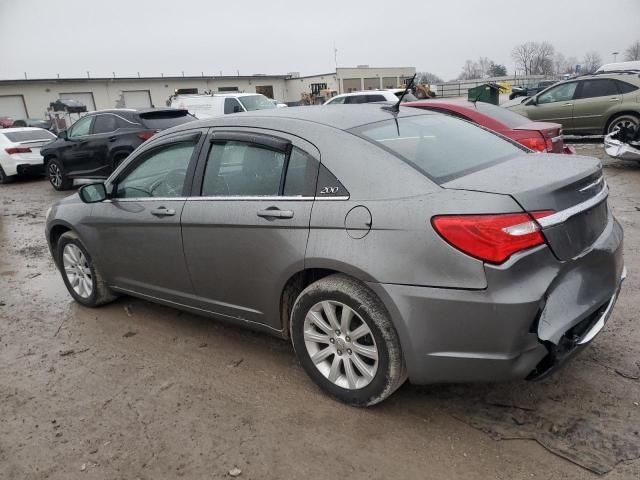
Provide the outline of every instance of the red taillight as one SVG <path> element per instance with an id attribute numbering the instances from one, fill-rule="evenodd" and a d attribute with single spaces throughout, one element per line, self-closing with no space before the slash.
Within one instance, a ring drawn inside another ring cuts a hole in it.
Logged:
<path id="1" fill-rule="evenodd" d="M 432 224 L 434 228 L 446 241 L 459 250 L 469 255 L 487 262 L 497 264 L 502 263 L 515 253 L 544 243 L 544 238 L 535 219 L 553 214 L 553 211 L 540 211 L 531 213 L 513 213 L 505 214 L 436 216 L 432 218 Z"/>
<path id="2" fill-rule="evenodd" d="M 516 140 L 521 144 L 535 151 L 543 152 L 548 150 L 547 144 L 543 138 L 539 137 L 532 137 L 528 138 L 523 138 Z"/>
<path id="3" fill-rule="evenodd" d="M 26 153 L 31 153 L 32 151 L 30 148 L 26 147 L 12 147 L 10 148 L 5 148 L 5 152 L 6 152 L 11 155 L 11 154 Z"/>
<path id="4" fill-rule="evenodd" d="M 154 131 L 144 131 L 138 133 L 137 136 L 144 141 L 145 141 L 152 137 L 156 132 Z"/>

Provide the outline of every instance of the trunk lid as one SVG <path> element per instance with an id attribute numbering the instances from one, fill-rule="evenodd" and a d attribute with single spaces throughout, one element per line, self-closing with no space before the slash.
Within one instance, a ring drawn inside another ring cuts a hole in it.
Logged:
<path id="1" fill-rule="evenodd" d="M 560 124 L 547 122 L 529 122 L 512 129 L 518 131 L 537 131 L 542 135 L 546 142 L 548 151 L 554 153 L 564 153 L 564 144 L 562 134 L 562 127 Z"/>
<path id="2" fill-rule="evenodd" d="M 441 184 L 442 188 L 475 191 L 508 195 L 515 199 L 525 211 L 553 210 L 557 215 L 539 221 L 543 229 L 543 233 L 555 255 L 562 260 L 574 258 L 589 248 L 603 231 L 608 221 L 608 212 L 606 198 L 606 183 L 603 178 L 601 165 L 598 160 L 590 157 L 538 154 L 513 157 L 503 162 Z"/>

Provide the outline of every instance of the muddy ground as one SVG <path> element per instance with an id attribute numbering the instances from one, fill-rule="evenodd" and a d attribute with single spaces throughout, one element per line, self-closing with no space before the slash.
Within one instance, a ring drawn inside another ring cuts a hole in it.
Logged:
<path id="1" fill-rule="evenodd" d="M 286 342 L 132 298 L 123 298 L 101 309 L 85 309 L 72 302 L 48 254 L 43 235 L 44 215 L 48 204 L 65 194 L 54 192 L 45 180 L 26 180 L 0 188 L 0 479 L 106 479 L 225 478 L 236 467 L 245 479 L 334 478 L 367 479 L 412 478 L 463 479 L 585 478 L 640 479 L 640 331 L 638 327 L 640 263 L 640 164 L 605 159 L 605 172 L 612 191 L 610 203 L 626 231 L 625 252 L 629 276 L 609 323 L 592 345 L 557 375 L 539 383 L 516 382 L 498 385 L 460 385 L 417 387 L 407 384 L 379 407 L 363 410 L 346 407 L 323 395 L 305 375 Z M 602 156 L 599 145 L 577 145 L 579 153 Z"/>

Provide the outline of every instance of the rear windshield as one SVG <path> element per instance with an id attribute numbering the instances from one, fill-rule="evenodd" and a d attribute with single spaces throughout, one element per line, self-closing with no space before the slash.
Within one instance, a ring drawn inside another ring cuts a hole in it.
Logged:
<path id="1" fill-rule="evenodd" d="M 150 129 L 157 130 L 163 130 L 175 126 L 196 120 L 196 117 L 192 116 L 185 110 L 177 110 L 173 111 L 169 110 L 165 110 L 161 111 L 155 111 L 143 113 L 139 115 L 145 126 Z"/>
<path id="2" fill-rule="evenodd" d="M 47 140 L 52 140 L 56 138 L 56 136 L 50 132 L 43 130 L 37 129 L 39 130 L 31 130 L 8 132 L 3 133 L 8 140 L 15 143 L 32 142 Z"/>
<path id="3" fill-rule="evenodd" d="M 511 129 L 516 128 L 531 122 L 531 120 L 517 113 L 505 108 L 482 102 L 476 102 L 476 107 L 477 111 L 501 123 Z"/>
<path id="4" fill-rule="evenodd" d="M 267 109 L 271 109 L 278 108 L 263 95 L 249 95 L 236 98 L 240 101 L 247 111 L 251 111 Z"/>
<path id="5" fill-rule="evenodd" d="M 441 184 L 458 177 L 490 166 L 505 160 L 517 154 L 521 154 L 529 151 L 499 136 L 471 123 L 444 114 L 428 114 L 387 120 L 358 127 L 352 131 L 404 160 L 437 183 Z"/>

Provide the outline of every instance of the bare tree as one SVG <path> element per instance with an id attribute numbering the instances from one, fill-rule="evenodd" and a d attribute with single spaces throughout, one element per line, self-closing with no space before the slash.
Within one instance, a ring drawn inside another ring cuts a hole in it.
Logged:
<path id="1" fill-rule="evenodd" d="M 416 83 L 421 84 L 433 84 L 444 83 L 441 77 L 437 76 L 437 75 L 430 72 L 418 72 L 416 78 Z"/>
<path id="2" fill-rule="evenodd" d="M 525 75 L 530 75 L 551 74 L 554 70 L 554 57 L 555 49 L 549 42 L 527 42 L 517 46 L 513 50 L 511 55 L 517 66 L 524 70 Z"/>
<path id="3" fill-rule="evenodd" d="M 487 76 L 492 62 L 488 57 L 479 57 L 477 64 L 478 64 L 478 68 L 480 72 L 480 76 L 481 78 Z"/>
<path id="4" fill-rule="evenodd" d="M 637 41 L 634 43 L 625 50 L 625 60 L 628 61 L 635 61 L 640 60 L 640 41 Z"/>
<path id="5" fill-rule="evenodd" d="M 471 60 L 467 60 L 464 65 L 461 73 L 457 79 L 463 80 L 467 80 L 481 78 L 482 74 L 481 68 L 478 63 Z"/>
<path id="6" fill-rule="evenodd" d="M 584 60 L 584 71 L 588 73 L 592 73 L 596 71 L 602 64 L 602 59 L 600 55 L 595 51 L 591 51 L 586 54 Z"/>

